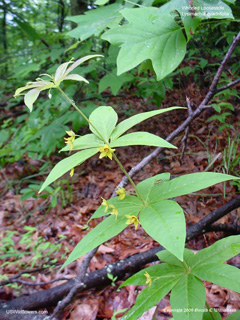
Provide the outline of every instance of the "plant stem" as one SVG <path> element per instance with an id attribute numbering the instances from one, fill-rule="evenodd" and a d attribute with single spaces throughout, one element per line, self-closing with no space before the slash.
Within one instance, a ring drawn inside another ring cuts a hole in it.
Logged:
<path id="1" fill-rule="evenodd" d="M 189 268 L 185 261 L 182 261 L 182 263 L 184 267 L 184 268 L 188 274 L 189 272 Z"/>
<path id="2" fill-rule="evenodd" d="M 60 87 L 57 87 L 57 88 L 66 99 L 81 115 L 94 129 L 101 138 L 105 144 L 109 145 L 109 142 L 108 142 L 103 138 L 101 134 L 97 129 L 91 122 L 77 106 L 74 102 L 74 101 L 69 98 Z M 122 171 L 126 176 L 132 185 L 137 195 L 143 203 L 145 206 L 145 202 L 138 190 L 135 184 L 124 168 L 123 166 L 115 154 L 113 152 L 113 157 L 114 159 L 117 163 Z"/>
<path id="3" fill-rule="evenodd" d="M 144 205 L 146 204 L 144 200 L 138 190 L 137 187 L 133 181 L 124 168 L 120 161 L 114 153 L 112 154 L 115 161 L 116 161 L 120 168 L 128 179 L 132 185 L 137 195 L 140 199 Z"/>
<path id="4" fill-rule="evenodd" d="M 211 309 L 208 303 L 207 302 L 206 300 L 206 306 L 208 310 L 208 311 L 210 314 L 213 320 L 216 320 L 216 318 L 212 311 L 209 309 Z"/>
<path id="5" fill-rule="evenodd" d="M 74 102 L 74 101 L 69 98 L 60 87 L 57 87 L 57 88 L 61 93 L 68 101 L 81 115 L 89 124 L 90 125 L 92 126 L 99 136 L 104 142 L 104 143 L 108 145 L 108 142 L 103 138 L 101 134 L 97 129 L 89 120 L 84 114 L 77 106 Z"/>

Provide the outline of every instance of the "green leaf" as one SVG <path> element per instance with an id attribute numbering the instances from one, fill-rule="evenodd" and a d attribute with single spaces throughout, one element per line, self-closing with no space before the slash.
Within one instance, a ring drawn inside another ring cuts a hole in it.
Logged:
<path id="1" fill-rule="evenodd" d="M 171 265 L 182 267 L 183 267 L 183 263 L 178 259 L 173 254 L 166 250 L 162 250 L 156 254 L 160 260 L 165 262 Z M 189 266 L 189 263 L 188 263 L 194 255 L 194 253 L 190 250 L 185 248 L 184 251 L 184 260 Z"/>
<path id="2" fill-rule="evenodd" d="M 204 312 L 203 315 L 203 320 L 222 320 L 222 318 L 220 314 L 216 309 L 212 308 L 210 308 L 210 312 L 208 311 Z M 237 318 L 236 320 L 238 320 Z"/>
<path id="3" fill-rule="evenodd" d="M 100 147 L 104 145 L 102 140 L 101 140 L 94 134 L 87 134 L 85 135 L 80 137 L 76 139 L 75 140 L 73 143 L 73 149 L 71 150 L 78 150 L 92 148 L 96 148 Z M 70 150 L 70 146 L 69 144 L 60 150 L 60 152 L 64 151 L 68 151 Z"/>
<path id="4" fill-rule="evenodd" d="M 211 2 L 208 0 L 198 0 L 198 4 L 196 14 L 197 15 L 202 19 L 234 19 L 231 9 L 227 4 L 220 0 L 211 0 Z"/>
<path id="5" fill-rule="evenodd" d="M 176 202 L 169 200 L 160 201 L 153 204 L 151 203 L 140 212 L 139 219 L 141 224 L 143 228 L 152 238 L 158 242 L 173 254 L 180 260 L 182 261 L 186 235 L 186 228 L 184 215 L 182 209 Z"/>
<path id="6" fill-rule="evenodd" d="M 160 147 L 177 149 L 177 147 L 176 147 L 165 140 L 153 134 L 146 132 L 134 132 L 122 136 L 110 143 L 110 147 L 117 147 L 135 145 L 144 145 Z"/>
<path id="7" fill-rule="evenodd" d="M 108 203 L 114 205 L 118 210 L 118 212 L 121 216 L 121 214 L 125 215 L 137 215 L 137 213 L 141 210 L 142 204 L 141 200 L 135 196 L 133 196 L 127 195 L 123 200 L 119 200 L 117 196 L 108 200 Z M 102 206 L 100 206 L 95 212 L 92 216 L 89 221 L 95 218 L 98 218 L 109 214 L 109 211 L 105 212 L 106 207 Z"/>
<path id="8" fill-rule="evenodd" d="M 97 36 L 105 29 L 110 26 L 118 23 L 122 20 L 122 16 L 119 12 L 124 6 L 118 3 L 117 3 L 106 6 L 88 11 L 83 15 L 74 16 L 65 18 L 78 24 L 77 28 L 74 29 L 68 32 L 68 35 L 75 38 L 80 38 L 82 41 L 94 35 Z"/>
<path id="9" fill-rule="evenodd" d="M 206 295 L 205 289 L 202 281 L 198 279 L 194 276 L 190 274 L 185 274 L 180 280 L 177 284 L 172 290 L 170 300 L 172 313 L 174 317 L 174 319 L 179 320 L 202 320 L 202 316 L 205 303 Z"/>
<path id="10" fill-rule="evenodd" d="M 145 272 L 147 272 L 151 277 L 153 282 L 158 280 L 158 279 L 174 277 L 182 275 L 184 270 L 182 264 L 180 268 L 177 266 L 171 266 L 166 263 L 159 263 L 161 264 L 154 265 L 144 269 L 136 273 L 121 284 L 120 287 L 131 285 L 146 285 L 146 281 Z"/>
<path id="11" fill-rule="evenodd" d="M 98 6 L 104 5 L 110 1 L 111 0 L 97 0 L 93 3 L 96 5 L 100 5 Z"/>
<path id="12" fill-rule="evenodd" d="M 194 192 L 206 188 L 215 184 L 230 180 L 239 179 L 240 178 L 230 175 L 218 173 L 208 172 L 198 172 L 195 173 L 184 175 L 176 178 L 169 181 L 164 181 L 160 184 L 157 184 L 151 191 L 149 195 L 151 202 L 157 201 L 161 199 L 165 199 L 179 196 Z"/>
<path id="13" fill-rule="evenodd" d="M 160 13 L 158 9 L 153 7 L 149 8 L 145 8 L 125 9 L 120 12 L 129 23 L 109 30 L 103 34 L 102 39 L 106 40 L 115 45 L 120 45 L 121 47 L 117 60 L 118 74 L 121 74 L 132 69 L 145 60 L 148 59 L 152 60 L 153 67 L 157 76 L 157 80 L 161 80 L 174 70 L 180 63 L 183 59 L 186 51 L 186 41 L 180 26 L 174 21 L 174 17 L 170 15 Z"/>
<path id="14" fill-rule="evenodd" d="M 151 111 L 138 114 L 131 117 L 123 121 L 116 126 L 112 133 L 111 138 L 111 143 L 125 132 L 137 124 L 145 120 L 157 115 L 170 111 L 177 109 L 182 109 L 182 107 L 179 107 L 175 106 L 177 107 L 172 107 L 159 110 Z"/>
<path id="15" fill-rule="evenodd" d="M 99 132 L 106 141 L 108 141 L 113 130 L 114 129 L 117 122 L 118 118 L 117 114 L 112 107 L 106 106 L 101 106 L 94 110 L 91 114 L 89 118 L 89 120 Z M 93 127 L 90 124 L 90 130 L 102 140 L 102 139 Z"/>
<path id="16" fill-rule="evenodd" d="M 200 265 L 192 269 L 191 273 L 204 280 L 209 281 L 218 285 L 240 293 L 240 270 L 237 268 L 226 264 L 218 263 L 208 263 L 210 264 Z"/>
<path id="17" fill-rule="evenodd" d="M 120 233 L 124 229 L 126 228 L 126 220 L 127 220 L 125 216 L 118 215 L 117 220 L 114 215 L 108 217 L 101 222 L 82 239 L 73 250 L 67 260 L 62 267 L 63 268 L 80 257 L 84 255 L 98 246 L 103 243 Z"/>
<path id="18" fill-rule="evenodd" d="M 172 12 L 177 9 L 181 17 L 189 40 L 191 36 L 197 28 L 201 20 L 206 19 L 216 19 L 233 18 L 231 8 L 221 0 L 193 0 L 193 9 L 192 13 L 190 5 L 189 0 L 181 0 L 183 1 L 176 0 L 172 0 L 159 8 L 163 15 L 164 14 Z"/>
<path id="19" fill-rule="evenodd" d="M 115 68 L 111 73 L 107 73 L 106 75 L 102 77 L 99 83 L 99 93 L 100 93 L 110 86 L 111 92 L 112 90 L 113 95 L 117 95 L 120 89 L 123 85 L 124 84 L 133 80 L 134 79 L 133 75 L 129 74 L 125 74 L 118 76 L 117 77 L 116 70 Z"/>
<path id="20" fill-rule="evenodd" d="M 231 314 L 231 315 L 226 318 L 226 320 L 239 320 L 240 318 L 240 311 L 238 311 Z"/>
<path id="21" fill-rule="evenodd" d="M 152 285 L 147 287 L 142 291 L 140 293 L 137 297 L 135 305 L 128 311 L 129 312 L 120 319 L 124 320 L 135 320 L 137 319 L 146 311 L 157 304 L 162 298 L 168 294 L 168 293 L 174 286 L 179 280 L 179 277 L 175 277 L 169 276 L 171 277 L 165 277 L 153 282 Z"/>
<path id="22" fill-rule="evenodd" d="M 191 262 L 190 263 L 191 268 L 201 265 L 203 265 L 211 263 L 220 263 L 230 259 L 240 253 L 240 235 L 236 235 L 234 236 L 230 236 L 220 240 L 216 242 L 212 245 L 200 251 L 194 256 L 193 257 Z"/>
<path id="23" fill-rule="evenodd" d="M 163 183 L 161 182 L 170 180 L 170 173 L 161 173 L 163 174 L 159 174 L 145 180 L 141 182 L 137 185 L 138 190 L 142 196 L 145 201 L 148 202 L 149 198 L 149 195 L 152 189 L 153 188 L 157 185 Z"/>
<path id="24" fill-rule="evenodd" d="M 58 163 L 52 170 L 43 184 L 39 192 L 39 193 L 43 191 L 46 187 L 56 180 L 68 171 L 75 167 L 75 166 L 79 165 L 92 156 L 98 152 L 98 150 L 96 149 L 86 149 L 88 150 L 83 150 L 78 152 L 67 158 L 66 158 Z"/>

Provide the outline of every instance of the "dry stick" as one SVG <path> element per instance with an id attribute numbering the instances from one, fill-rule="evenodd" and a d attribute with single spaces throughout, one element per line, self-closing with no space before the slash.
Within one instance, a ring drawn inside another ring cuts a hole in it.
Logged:
<path id="1" fill-rule="evenodd" d="M 108 273 L 112 273 L 114 277 L 117 276 L 119 280 L 123 279 L 127 274 L 131 274 L 141 269 L 141 267 L 147 264 L 158 260 L 156 253 L 164 249 L 161 245 L 144 252 L 135 254 L 122 260 L 116 262 L 101 269 L 85 275 L 85 280 L 81 287 L 79 287 L 78 294 L 88 289 L 101 287 L 111 283 L 111 281 L 107 276 Z M 51 289 L 44 290 L 34 293 L 29 296 L 23 295 L 9 302 L 0 304 L 1 307 L 0 312 L 0 320 L 11 320 L 20 319 L 12 315 L 6 313 L 7 310 L 37 310 L 44 307 L 46 308 L 55 304 L 65 296 L 71 289 L 74 285 L 75 281 L 70 279 L 68 282 Z M 218 220 L 231 211 L 240 207 L 240 196 L 238 196 L 221 207 L 215 210 L 201 220 L 193 226 L 187 228 L 186 242 L 188 242 L 192 239 L 202 234 L 202 229 L 207 230 L 208 225 Z M 41 317 L 23 318 L 21 313 L 21 319 L 37 320 L 44 319 Z M 44 318 L 49 320 L 49 317 Z"/>
<path id="2" fill-rule="evenodd" d="M 197 109 L 193 113 L 191 106 L 189 98 L 187 98 L 187 103 L 189 114 L 186 120 L 174 131 L 166 138 L 166 141 L 170 142 L 184 130 L 189 127 L 189 125 L 193 120 L 195 118 L 201 114 L 203 110 L 205 110 L 208 106 L 207 105 L 216 92 L 216 87 L 222 72 L 227 62 L 240 39 L 240 31 L 239 34 L 234 38 L 232 43 L 215 76 L 213 80 L 209 90 L 206 96 L 201 103 Z M 146 157 L 134 167 L 128 173 L 131 178 L 135 175 L 141 170 L 154 158 L 164 149 L 159 147 L 149 155 Z M 54 311 L 55 319 L 59 319 L 65 307 L 73 300 L 75 296 L 74 292 L 78 289 L 75 290 L 74 286 L 64 300 L 60 302 L 61 304 L 61 308 L 57 307 Z M 112 197 L 116 196 L 117 189 L 121 187 L 125 187 L 128 183 L 128 179 L 125 175 L 122 180 L 117 187 L 112 195 Z M 82 263 L 85 263 L 86 258 L 89 264 L 91 260 L 97 251 L 98 247 L 88 253 L 88 255 L 84 259 Z M 84 274 L 81 278 L 82 282 L 84 278 Z M 79 283 L 76 283 L 76 288 L 78 287 Z M 87 270 L 88 265 L 85 269 Z"/>
<path id="3" fill-rule="evenodd" d="M 216 93 L 215 94 L 219 92 L 227 89 L 238 84 L 239 82 L 240 84 L 240 78 L 238 79 L 237 79 L 231 82 L 226 85 L 216 89 Z"/>
<path id="4" fill-rule="evenodd" d="M 34 286 L 42 286 L 56 282 L 61 281 L 68 281 L 71 279 L 64 277 L 60 278 L 59 278 L 44 282 L 39 282 L 35 283 L 26 281 L 25 280 L 17 279 L 12 279 L 7 281 L 7 279 L 4 284 L 5 285 L 11 283 L 18 283 L 23 285 Z"/>
<path id="5" fill-rule="evenodd" d="M 22 271 L 18 273 L 14 276 L 8 279 L 9 280 L 4 280 L 0 282 L 0 287 L 10 283 L 15 282 L 16 278 L 17 279 L 24 274 L 29 273 L 29 274 L 44 270 L 49 269 L 44 267 L 43 267 L 41 268 L 37 268 L 29 270 Z"/>
<path id="6" fill-rule="evenodd" d="M 55 308 L 53 313 L 50 318 L 52 320 L 52 319 L 56 320 L 60 320 L 62 319 L 62 315 L 66 306 L 68 306 L 73 300 L 76 296 L 80 288 L 84 289 L 85 288 L 85 284 L 83 282 L 87 269 L 92 258 L 92 254 L 90 251 L 85 257 L 82 263 L 81 264 L 80 271 L 74 280 L 75 282 L 73 287 L 69 292 L 67 296 L 61 301 L 59 301 L 56 308 Z"/>

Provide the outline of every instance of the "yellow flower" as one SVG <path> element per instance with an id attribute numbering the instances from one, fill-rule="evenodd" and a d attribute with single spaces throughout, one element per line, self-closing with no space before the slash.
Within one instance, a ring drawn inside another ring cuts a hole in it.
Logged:
<path id="1" fill-rule="evenodd" d="M 135 226 L 135 230 L 137 229 L 138 225 L 139 223 L 140 225 L 140 223 L 137 217 L 136 216 L 126 215 L 124 216 L 128 219 L 126 223 L 127 224 L 132 224 L 132 222 Z"/>
<path id="2" fill-rule="evenodd" d="M 101 206 L 102 204 L 102 206 L 106 206 L 105 210 L 103 211 L 106 213 L 109 207 L 109 205 L 107 201 L 108 200 L 106 200 L 102 197 L 101 196 L 102 202 Z"/>
<path id="3" fill-rule="evenodd" d="M 74 149 L 73 148 L 73 143 L 74 141 L 76 136 L 74 132 L 72 130 L 70 131 L 66 131 L 66 132 L 69 136 L 69 138 L 64 138 L 65 142 L 65 144 L 70 144 L 70 150 Z"/>
<path id="4" fill-rule="evenodd" d="M 112 159 L 112 154 L 114 153 L 115 149 L 112 149 L 106 144 L 102 147 L 97 148 L 100 153 L 99 159 L 100 157 L 100 159 L 104 157 L 108 157 L 111 161 Z"/>
<path id="5" fill-rule="evenodd" d="M 148 287 L 150 287 L 152 283 L 152 279 L 150 275 L 149 276 L 148 272 L 145 272 L 144 275 L 146 278 L 146 284 L 150 286 Z"/>
<path id="6" fill-rule="evenodd" d="M 70 172 L 70 176 L 72 177 L 74 173 L 74 168 L 72 168 Z"/>
<path id="7" fill-rule="evenodd" d="M 126 195 L 126 191 L 125 188 L 122 187 L 120 188 L 115 192 L 119 195 L 118 200 L 123 200 L 124 199 Z"/>
<path id="8" fill-rule="evenodd" d="M 116 207 L 114 205 L 110 204 L 109 207 L 112 208 L 111 212 L 110 213 L 111 215 L 115 215 L 115 216 L 117 220 L 118 211 Z"/>

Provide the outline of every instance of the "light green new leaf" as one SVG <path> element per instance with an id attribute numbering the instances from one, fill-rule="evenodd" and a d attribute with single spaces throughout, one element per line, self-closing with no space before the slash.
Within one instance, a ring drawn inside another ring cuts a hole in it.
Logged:
<path id="1" fill-rule="evenodd" d="M 131 117 L 123 121 L 116 126 L 112 133 L 111 137 L 111 141 L 113 141 L 123 134 L 125 132 L 137 124 L 145 120 L 157 115 L 170 111 L 177 109 L 183 109 L 183 107 L 179 107 L 175 106 L 177 107 L 172 107 L 159 110 L 151 111 L 138 114 Z"/>
<path id="2" fill-rule="evenodd" d="M 157 185 L 163 183 L 161 182 L 170 180 L 170 173 L 161 173 L 163 174 L 159 174 L 145 180 L 141 182 L 137 185 L 138 190 L 142 196 L 145 201 L 148 202 L 149 198 L 149 195 L 152 189 L 153 188 Z"/>
<path id="3" fill-rule="evenodd" d="M 99 132 L 106 141 L 108 141 L 113 130 L 114 129 L 117 122 L 118 118 L 117 114 L 112 107 L 108 106 L 101 106 L 94 110 L 91 114 L 89 118 L 89 120 Z M 90 130 L 102 140 L 101 138 L 94 128 L 90 125 Z"/>
<path id="4" fill-rule="evenodd" d="M 24 97 L 24 102 L 27 107 L 28 107 L 31 113 L 33 106 L 33 104 L 37 99 L 41 91 L 41 89 L 35 88 L 26 93 Z"/>
<path id="5" fill-rule="evenodd" d="M 145 145 L 158 147 L 171 148 L 177 149 L 177 147 L 176 147 L 165 140 L 153 134 L 146 132 L 134 132 L 122 136 L 116 139 L 112 142 L 110 143 L 110 147 L 117 147 L 135 145 Z"/>
<path id="6" fill-rule="evenodd" d="M 98 138 L 95 134 L 87 134 L 78 138 L 73 142 L 73 146 L 72 150 L 78 150 L 92 148 L 96 147 L 96 148 L 100 147 L 104 145 L 103 141 Z M 65 151 L 69 151 L 70 149 L 70 143 L 60 150 L 60 152 Z"/>
<path id="7" fill-rule="evenodd" d="M 190 265 L 192 268 L 196 266 L 203 265 L 210 263 L 219 263 L 224 262 L 239 254 L 240 252 L 240 235 L 236 235 L 234 236 L 230 236 L 220 240 L 216 242 L 212 245 L 200 251 L 194 256 L 193 257 L 190 263 Z"/>
<path id="8" fill-rule="evenodd" d="M 172 312 L 175 320 L 202 320 L 203 311 L 200 311 L 204 309 L 206 294 L 204 286 L 202 281 L 194 276 L 190 274 L 185 274 L 180 280 L 177 284 L 172 290 L 170 300 Z M 199 309 L 198 313 L 195 309 Z M 182 312 L 178 312 L 178 310 L 182 310 Z"/>
<path id="9" fill-rule="evenodd" d="M 53 168 L 39 191 L 39 193 L 43 191 L 46 187 L 56 180 L 68 171 L 84 162 L 86 160 L 98 152 L 98 150 L 94 148 L 95 149 L 89 149 L 80 151 L 66 158 L 61 161 Z"/>
<path id="10" fill-rule="evenodd" d="M 158 280 L 159 279 L 174 277 L 178 276 L 183 275 L 184 271 L 184 269 L 182 265 L 181 267 L 175 266 L 171 266 L 166 263 L 162 263 L 160 264 L 154 265 L 146 268 L 136 273 L 121 284 L 120 287 L 131 285 L 146 285 L 146 279 L 145 272 L 146 272 L 150 275 L 153 282 Z"/>
<path id="11" fill-rule="evenodd" d="M 191 273 L 204 280 L 209 281 L 223 287 L 227 288 L 236 292 L 240 293 L 240 270 L 237 268 L 226 264 L 220 263 L 208 263 L 210 264 L 203 265 L 199 265 L 199 266 L 192 269 Z"/>
<path id="12" fill-rule="evenodd" d="M 77 245 L 73 250 L 68 258 L 62 267 L 63 268 L 70 264 L 72 262 L 79 258 L 103 243 L 108 240 L 120 233 L 124 229 L 127 227 L 126 222 L 127 220 L 125 216 L 119 216 L 116 218 L 113 214 L 101 222 L 84 237 Z"/>
<path id="13" fill-rule="evenodd" d="M 117 76 L 116 71 L 116 69 L 113 69 L 111 73 L 107 73 L 106 75 L 102 77 L 99 83 L 99 93 L 100 93 L 110 86 L 111 92 L 112 90 L 113 95 L 117 95 L 117 94 L 122 86 L 124 84 L 133 80 L 134 79 L 133 75 L 127 73 L 119 76 Z"/>
<path id="14" fill-rule="evenodd" d="M 218 173 L 208 172 L 197 172 L 199 173 L 194 173 L 181 176 L 176 178 L 169 181 L 164 181 L 151 190 L 150 195 L 149 193 L 149 198 L 152 202 L 157 201 L 161 199 L 165 199 L 179 196 L 195 192 L 213 185 L 222 182 L 230 180 L 239 179 L 240 178 L 230 175 Z"/>
<path id="15" fill-rule="evenodd" d="M 82 41 L 94 35 L 97 36 L 105 29 L 109 26 L 113 24 L 118 24 L 122 20 L 122 16 L 119 12 L 124 6 L 118 3 L 116 3 L 107 6 L 87 11 L 85 14 L 76 16 L 69 17 L 65 18 L 78 24 L 77 28 L 74 29 L 68 32 L 68 35 L 78 39 L 80 38 Z"/>
<path id="16" fill-rule="evenodd" d="M 140 293 L 137 297 L 135 305 L 128 311 L 129 312 L 120 319 L 124 320 L 135 320 L 139 318 L 143 313 L 157 304 L 162 298 L 168 294 L 168 293 L 174 286 L 179 280 L 179 277 L 175 276 L 170 276 L 169 278 L 165 277 L 153 282 L 152 285 L 147 287 L 142 291 Z"/>
<path id="17" fill-rule="evenodd" d="M 112 198 L 108 200 L 108 203 L 114 205 L 118 210 L 118 215 L 137 215 L 140 210 L 141 210 L 142 204 L 141 200 L 135 196 L 133 196 L 127 195 L 123 200 L 119 200 L 119 198 L 117 197 Z M 109 214 L 109 210 L 105 212 L 106 207 L 101 205 L 95 212 L 92 216 L 89 221 L 95 218 L 98 218 Z"/>
<path id="18" fill-rule="evenodd" d="M 166 200 L 164 201 L 160 201 L 153 204 L 151 203 L 140 212 L 139 219 L 141 224 L 143 228 L 152 238 L 158 242 L 173 254 L 180 260 L 182 261 L 186 235 L 186 228 L 185 219 L 182 208 L 175 202 L 170 200 Z"/>
<path id="19" fill-rule="evenodd" d="M 102 35 L 102 39 L 106 40 L 115 45 L 120 45 L 121 48 L 117 60 L 118 74 L 121 74 L 132 69 L 147 59 L 150 59 L 157 76 L 157 80 L 161 80 L 174 70 L 180 63 L 183 59 L 186 51 L 186 41 L 180 26 L 175 22 L 173 16 L 166 14 L 159 13 L 158 9 L 152 7 L 146 8 L 125 9 L 120 12 L 129 23 L 109 30 Z"/>

